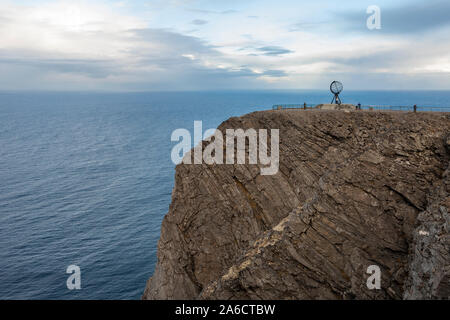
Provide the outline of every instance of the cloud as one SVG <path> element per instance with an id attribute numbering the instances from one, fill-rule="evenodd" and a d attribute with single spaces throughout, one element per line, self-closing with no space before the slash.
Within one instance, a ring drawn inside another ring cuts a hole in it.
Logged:
<path id="1" fill-rule="evenodd" d="M 221 11 L 220 14 L 231 14 L 239 12 L 236 10 L 223 10 L 225 11 Z"/>
<path id="2" fill-rule="evenodd" d="M 288 75 L 285 71 L 281 70 L 267 70 L 262 73 L 263 76 L 273 77 L 275 78 L 286 77 Z"/>
<path id="3" fill-rule="evenodd" d="M 208 23 L 208 21 L 200 19 L 196 19 L 191 22 L 191 23 L 195 25 L 204 25 Z"/>
<path id="4" fill-rule="evenodd" d="M 55 73 L 78 74 L 93 78 L 102 79 L 115 74 L 119 74 L 120 72 L 116 67 L 116 65 L 107 60 L 73 59 L 56 59 L 36 58 L 30 57 L 28 58 L 0 58 L 0 65 L 18 66 L 31 68 L 41 73 Z"/>
<path id="5" fill-rule="evenodd" d="M 315 30 L 313 31 L 318 31 L 318 29 L 324 26 L 329 23 L 331 22 L 327 21 L 315 22 L 310 22 L 302 21 L 303 22 L 298 22 L 291 25 L 290 25 L 288 30 L 291 32 L 302 31 L 309 30 L 307 31 Z"/>
<path id="6" fill-rule="evenodd" d="M 423 27 L 405 27 L 400 8 L 382 8 L 382 32 L 358 32 L 361 28 L 365 30 L 366 11 L 335 14 L 329 10 L 326 14 L 287 17 L 275 10 L 270 18 L 264 13 L 271 8 L 249 7 L 239 12 L 230 10 L 195 10 L 196 14 L 186 12 L 184 0 L 175 0 L 171 6 L 142 16 L 120 7 L 115 7 L 102 1 L 61 1 L 26 5 L 0 0 L 0 70 L 0 89 L 125 90 L 188 90 L 244 88 L 304 88 L 326 87 L 335 75 L 346 81 L 346 88 L 379 87 L 399 88 L 408 83 L 419 87 L 422 82 L 426 87 L 439 88 L 450 84 L 450 34 L 442 32 L 449 22 L 443 14 L 438 14 L 435 22 L 426 20 Z M 437 10 L 444 11 L 447 7 L 445 3 L 434 0 L 431 4 L 417 4 L 407 12 L 420 25 L 422 21 L 417 11 L 421 10 L 428 15 Z M 207 28 L 198 27 L 194 37 L 188 30 L 214 20 Z M 194 19 L 199 13 L 212 14 L 214 19 Z M 390 21 L 391 14 L 400 20 L 395 27 Z M 250 14 L 258 14 L 260 19 L 248 19 Z M 424 38 L 423 30 L 428 32 Z"/>
<path id="7" fill-rule="evenodd" d="M 7 20 L 0 20 L 0 35 L 3 41 L 0 51 L 0 68 L 4 71 L 0 76 L 0 86 L 4 89 L 45 89 L 81 90 L 85 89 L 118 90 L 160 90 L 226 88 L 249 86 L 257 86 L 258 79 L 283 77 L 285 72 L 261 66 L 255 67 L 242 67 L 238 61 L 217 50 L 215 46 L 202 39 L 164 28 L 148 28 L 138 20 L 120 16 L 108 11 L 103 15 L 89 13 L 93 9 L 88 5 L 69 9 L 78 11 L 81 19 L 71 21 L 64 15 L 67 7 L 52 6 L 44 8 L 28 9 L 24 12 L 14 5 L 0 10 L 0 14 L 14 11 Z"/>
<path id="8" fill-rule="evenodd" d="M 225 15 L 237 13 L 239 11 L 235 10 L 231 10 L 233 9 L 218 11 L 213 10 L 197 9 L 186 9 L 189 11 L 198 13 L 209 14 Z"/>
<path id="9" fill-rule="evenodd" d="M 257 49 L 258 51 L 267 56 L 276 56 L 292 53 L 294 52 L 292 51 L 279 46 L 266 46 L 258 48 Z"/>

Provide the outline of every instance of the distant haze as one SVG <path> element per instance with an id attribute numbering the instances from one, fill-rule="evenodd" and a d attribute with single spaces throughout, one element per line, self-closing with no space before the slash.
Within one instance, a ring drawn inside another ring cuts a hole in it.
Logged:
<path id="1" fill-rule="evenodd" d="M 152 0 L 144 1 L 110 0 L 36 1 L 26 0 L 10 1 L 0 0 L 0 90 L 78 90 L 135 91 L 244 89 L 324 89 L 333 80 L 341 80 L 346 89 L 429 89 L 444 90 L 450 88 L 450 2 L 446 0 L 415 1 L 411 0 L 388 1 L 384 0 L 313 1 L 293 0 L 270 1 L 266 0 L 229 1 L 209 0 Z M 381 10 L 381 30 L 368 30 L 366 9 L 371 5 L 377 5 Z"/>

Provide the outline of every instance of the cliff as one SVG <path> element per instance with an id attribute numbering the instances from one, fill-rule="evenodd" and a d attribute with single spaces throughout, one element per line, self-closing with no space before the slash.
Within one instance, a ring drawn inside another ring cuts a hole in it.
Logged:
<path id="1" fill-rule="evenodd" d="M 276 175 L 260 175 L 259 165 L 177 165 L 171 206 L 162 223 L 156 268 L 145 289 L 143 299 L 406 299 L 450 298 L 450 227 L 449 206 L 450 115 L 442 113 L 379 112 L 371 111 L 281 110 L 257 112 L 228 120 L 219 127 L 224 133 L 226 128 L 280 129 L 279 170 Z M 381 271 L 381 289 L 370 291 L 366 285 L 369 265 L 378 265 Z"/>

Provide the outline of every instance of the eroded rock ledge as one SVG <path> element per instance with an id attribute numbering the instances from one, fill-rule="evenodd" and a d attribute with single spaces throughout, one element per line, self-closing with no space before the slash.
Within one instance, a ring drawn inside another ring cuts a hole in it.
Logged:
<path id="1" fill-rule="evenodd" d="M 158 262 L 154 273 L 147 283 L 143 299 L 399 299 L 450 298 L 449 182 L 450 136 L 450 115 L 441 113 L 370 112 L 364 111 L 284 110 L 258 112 L 227 120 L 219 127 L 223 132 L 227 128 L 280 129 L 280 171 L 274 176 L 262 176 L 257 165 L 177 165 L 171 207 L 163 221 L 158 249 Z M 368 265 L 378 265 L 381 269 L 381 290 L 369 290 L 366 285 Z"/>

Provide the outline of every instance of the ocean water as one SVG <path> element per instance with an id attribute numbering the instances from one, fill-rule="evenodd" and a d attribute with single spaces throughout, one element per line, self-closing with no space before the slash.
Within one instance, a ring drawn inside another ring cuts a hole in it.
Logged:
<path id="1" fill-rule="evenodd" d="M 139 299 L 144 289 L 146 280 L 152 275 L 156 261 L 156 252 L 162 218 L 168 210 L 173 186 L 174 166 L 169 158 L 173 144 L 170 140 L 171 132 L 179 127 L 193 130 L 193 120 L 203 120 L 203 129 L 214 128 L 229 117 L 270 108 L 273 104 L 290 103 L 329 103 L 331 95 L 326 91 L 177 92 L 153 93 L 0 93 L 0 299 Z M 450 92 L 399 92 L 343 92 L 343 102 L 369 104 L 450 106 Z M 68 290 L 66 268 L 73 263 L 81 267 L 81 290 Z"/>

